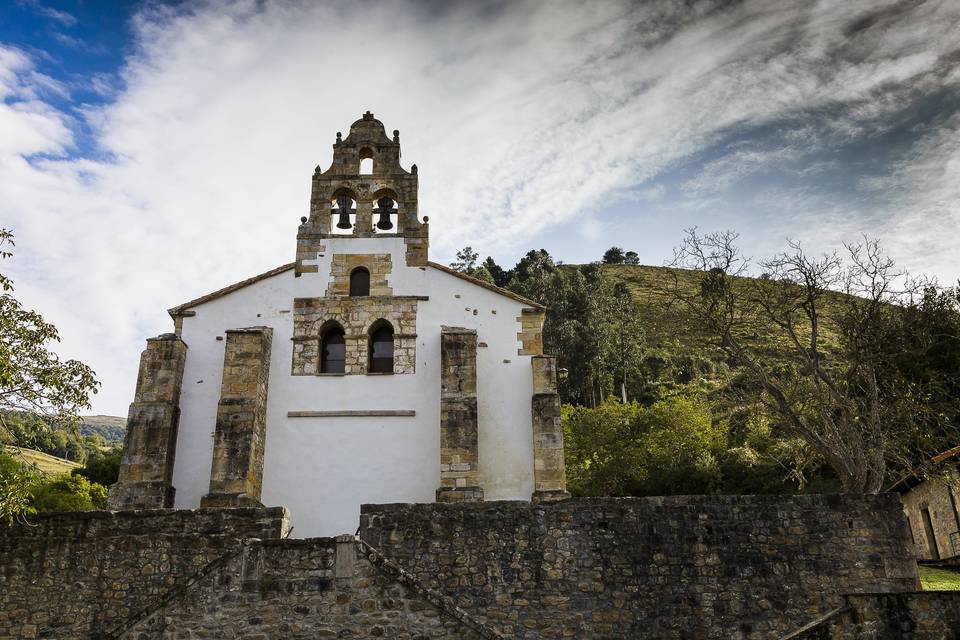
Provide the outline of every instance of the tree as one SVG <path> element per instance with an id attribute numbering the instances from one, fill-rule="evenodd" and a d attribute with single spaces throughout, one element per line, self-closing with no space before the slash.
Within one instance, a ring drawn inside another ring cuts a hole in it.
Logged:
<path id="1" fill-rule="evenodd" d="M 688 311 L 688 315 L 728 357 L 748 370 L 760 393 L 758 397 L 788 433 L 803 439 L 833 469 L 845 492 L 874 493 L 881 491 L 890 461 L 899 460 L 904 452 L 902 441 L 916 430 L 911 417 L 918 405 L 891 364 L 896 354 L 882 337 L 897 323 L 915 288 L 898 285 L 904 278 L 875 240 L 845 245 L 845 259 L 835 253 L 815 257 L 807 254 L 798 243 L 790 242 L 786 251 L 759 263 L 769 279 L 744 278 L 750 263 L 738 252 L 733 232 L 700 235 L 692 228 L 675 254 L 672 266 L 701 272 L 699 288 L 691 291 L 676 276 L 668 293 Z M 826 326 L 839 336 L 837 345 L 824 342 Z M 779 345 L 776 357 L 771 352 L 771 344 Z"/>
<path id="2" fill-rule="evenodd" d="M 88 461 L 84 467 L 71 470 L 71 474 L 82 476 L 95 483 L 108 487 L 117 482 L 121 460 L 121 456 L 119 453 L 99 457 Z"/>
<path id="3" fill-rule="evenodd" d="M 451 267 L 460 272 L 488 283 L 495 284 L 493 276 L 489 273 L 484 265 L 476 265 L 480 255 L 469 246 L 467 246 L 457 252 L 455 261 L 451 263 Z"/>
<path id="4" fill-rule="evenodd" d="M 0 450 L 0 520 L 10 524 L 16 519 L 21 519 L 25 516 L 35 512 L 31 505 L 32 494 L 31 489 L 38 479 L 38 475 L 21 457 L 12 455 Z"/>
<path id="5" fill-rule="evenodd" d="M 633 251 L 627 251 L 624 255 L 624 263 L 630 265 L 639 265 L 639 257 L 637 253 Z"/>
<path id="6" fill-rule="evenodd" d="M 512 273 L 501 268 L 492 257 L 488 256 L 484 262 L 483 267 L 491 276 L 495 285 L 501 287 L 506 287 L 510 280 Z"/>
<path id="7" fill-rule="evenodd" d="M 609 299 L 609 314 L 607 322 L 611 329 L 608 347 L 611 351 L 609 359 L 614 364 L 620 384 L 620 394 L 623 402 L 627 402 L 628 398 L 627 388 L 629 379 L 637 373 L 642 356 L 642 342 L 643 330 L 634 298 L 628 287 L 622 282 L 615 285 Z"/>
<path id="8" fill-rule="evenodd" d="M 26 412 L 41 417 L 41 427 L 67 426 L 75 429 L 79 421 L 78 414 L 81 409 L 88 408 L 90 395 L 96 392 L 99 385 L 91 368 L 76 360 L 61 360 L 49 347 L 60 339 L 56 328 L 35 311 L 25 309 L 12 295 L 13 282 L 7 277 L 0 273 L 0 351 L 0 430 L 7 431 L 6 415 L 12 411 Z M 0 229 L 0 260 L 12 257 L 13 233 L 6 229 Z M 15 503 L 0 505 L 0 513 L 15 507 Z"/>
<path id="9" fill-rule="evenodd" d="M 567 475 L 570 489 L 576 496 L 664 495 L 688 493 L 713 493 L 718 487 L 719 477 L 716 456 L 725 446 L 725 425 L 712 423 L 708 402 L 702 397 L 673 396 L 658 401 L 648 407 L 635 402 L 623 403 L 610 399 L 593 408 L 569 405 L 562 406 L 561 420 L 564 430 Z"/>
<path id="10" fill-rule="evenodd" d="M 451 267 L 456 270 L 465 273 L 469 273 L 476 269 L 479 254 L 473 250 L 471 246 L 467 246 L 457 252 L 455 261 L 451 263 Z"/>
<path id="11" fill-rule="evenodd" d="M 603 264 L 623 264 L 625 261 L 625 255 L 623 249 L 614 245 L 604 253 L 602 260 Z"/>

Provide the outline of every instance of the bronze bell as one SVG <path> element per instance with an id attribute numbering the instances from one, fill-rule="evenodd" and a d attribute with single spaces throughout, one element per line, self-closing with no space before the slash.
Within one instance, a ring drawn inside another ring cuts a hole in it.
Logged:
<path id="1" fill-rule="evenodd" d="M 346 195 L 342 195 L 337 198 L 337 205 L 339 213 L 338 221 L 336 227 L 340 229 L 349 229 L 353 226 L 350 221 L 352 198 Z"/>
<path id="2" fill-rule="evenodd" d="M 394 207 L 394 202 L 392 198 L 388 197 L 384 197 L 377 200 L 378 207 L 375 212 L 379 214 L 379 218 L 377 224 L 377 228 L 384 231 L 390 230 L 394 226 L 390 219 L 391 214 L 393 214 L 397 211 Z"/>

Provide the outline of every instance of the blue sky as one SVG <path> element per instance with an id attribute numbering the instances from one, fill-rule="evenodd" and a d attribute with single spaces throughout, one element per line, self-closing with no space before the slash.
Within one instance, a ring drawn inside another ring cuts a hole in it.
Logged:
<path id="1" fill-rule="evenodd" d="M 960 232 L 960 4 L 953 0 L 917 2 L 700 1 L 694 2 L 428 2 L 198 1 L 186 3 L 17 0 L 0 4 L 0 225 L 15 229 L 18 253 L 2 267 L 16 282 L 18 297 L 61 327 L 63 355 L 89 361 L 105 384 L 94 410 L 122 415 L 131 396 L 143 338 L 170 330 L 165 308 L 291 260 L 298 220 L 307 210 L 312 167 L 329 164 L 334 136 L 368 108 L 402 139 L 405 163 L 419 165 L 421 213 L 431 217 L 431 258 L 446 262 L 466 243 L 508 267 L 528 249 L 544 247 L 565 263 L 595 261 L 611 244 L 637 251 L 646 264 L 664 264 L 687 227 L 739 231 L 744 253 L 760 258 L 778 251 L 789 236 L 815 251 L 831 251 L 866 234 L 880 239 L 900 265 L 950 284 L 960 276 L 955 239 Z"/>

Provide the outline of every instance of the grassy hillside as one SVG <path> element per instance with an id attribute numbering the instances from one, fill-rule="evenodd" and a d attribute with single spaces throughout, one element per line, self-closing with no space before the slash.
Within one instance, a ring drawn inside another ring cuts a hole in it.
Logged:
<path id="1" fill-rule="evenodd" d="M 44 453 L 25 448 L 10 446 L 4 447 L 13 455 L 19 459 L 23 459 L 30 464 L 35 465 L 40 472 L 49 477 L 57 476 L 62 474 L 69 473 L 72 469 L 79 468 L 80 464 Z"/>
<path id="2" fill-rule="evenodd" d="M 604 265 L 604 274 L 614 284 L 623 283 L 631 292 L 638 304 L 643 330 L 647 366 L 655 370 L 662 369 L 665 378 L 670 378 L 671 370 L 678 381 L 699 383 L 705 390 L 712 391 L 726 386 L 735 378 L 737 371 L 719 349 L 711 345 L 711 336 L 707 335 L 686 310 L 667 290 L 677 286 L 686 293 L 695 294 L 704 274 L 695 271 L 640 265 Z M 743 328 L 738 337 L 746 343 L 760 346 L 776 359 L 788 346 L 782 335 L 772 335 L 766 332 L 762 325 L 748 317 L 744 319 Z M 836 346 L 838 337 L 835 329 L 828 324 L 821 329 L 821 346 L 827 354 Z M 828 295 L 828 300 L 840 301 L 845 294 Z M 792 286 L 771 282 L 770 286 Z"/>
<path id="3" fill-rule="evenodd" d="M 115 416 L 94 415 L 96 416 L 81 416 L 80 434 L 85 436 L 98 435 L 104 438 L 107 442 L 114 443 L 122 443 L 123 441 L 126 429 L 126 418 Z"/>

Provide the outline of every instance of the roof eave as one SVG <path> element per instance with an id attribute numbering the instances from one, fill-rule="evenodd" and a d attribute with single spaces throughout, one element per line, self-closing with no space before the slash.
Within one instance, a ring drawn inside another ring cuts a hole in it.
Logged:
<path id="1" fill-rule="evenodd" d="M 168 309 L 168 314 L 173 318 L 195 315 L 191 308 L 227 295 L 233 292 L 260 281 L 293 269 L 296 264 L 291 262 L 271 270 L 243 280 L 205 295 Z"/>
<path id="2" fill-rule="evenodd" d="M 468 275 L 445 265 L 428 260 L 428 266 L 432 267 L 481 287 L 509 298 L 538 310 L 547 310 L 546 306 L 536 302 L 507 289 L 492 284 Z"/>

